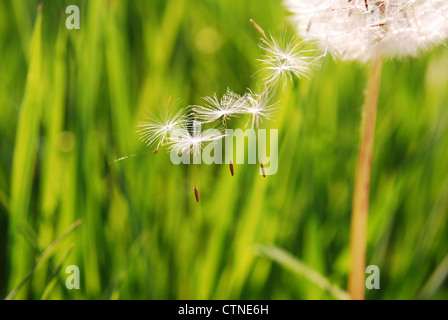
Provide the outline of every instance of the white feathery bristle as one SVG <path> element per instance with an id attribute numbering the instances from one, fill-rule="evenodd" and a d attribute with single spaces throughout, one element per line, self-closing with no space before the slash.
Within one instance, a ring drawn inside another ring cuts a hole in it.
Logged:
<path id="1" fill-rule="evenodd" d="M 193 111 L 195 112 L 198 119 L 205 122 L 213 122 L 220 119 L 224 122 L 230 118 L 236 116 L 241 113 L 241 111 L 245 104 L 244 98 L 228 89 L 227 88 L 227 92 L 219 100 L 216 94 L 211 97 L 207 97 L 203 98 L 207 105 L 201 106 L 193 106 Z"/>
<path id="2" fill-rule="evenodd" d="M 344 60 L 358 60 L 364 62 L 372 59 L 379 55 L 388 58 L 408 56 L 416 56 L 419 52 L 432 46 L 441 44 L 448 38 L 448 1 L 444 0 L 307 0 L 285 0 L 284 4 L 292 14 L 292 21 L 297 27 L 299 34 L 305 39 L 318 40 L 324 51 Z"/>
<path id="3" fill-rule="evenodd" d="M 174 110 L 179 102 L 178 100 L 172 103 L 170 99 L 164 106 L 164 111 L 160 117 L 150 114 L 145 115 L 145 120 L 139 123 L 137 127 L 141 129 L 137 130 L 140 136 L 140 140 L 149 146 L 157 143 L 157 148 L 166 143 L 168 138 L 177 130 L 186 124 L 185 110 L 182 109 L 176 112 Z"/>
<path id="4" fill-rule="evenodd" d="M 262 94 L 255 94 L 248 90 L 246 94 L 247 103 L 244 110 L 245 113 L 251 115 L 251 124 L 252 130 L 254 127 L 258 127 L 260 122 L 264 119 L 270 119 L 271 116 L 276 110 L 275 104 L 270 103 L 271 99 L 271 95 L 269 91 L 265 90 Z"/>
<path id="5" fill-rule="evenodd" d="M 295 36 L 287 41 L 278 41 L 272 37 L 268 40 L 263 38 L 260 47 L 265 53 L 264 59 L 258 59 L 262 64 L 261 72 L 266 75 L 263 80 L 266 87 L 270 88 L 282 81 L 284 85 L 288 80 L 292 80 L 294 74 L 297 78 L 308 77 L 316 59 L 312 57 L 314 50 L 309 50 L 305 49 L 304 42 Z"/>
<path id="6" fill-rule="evenodd" d="M 169 149 L 178 153 L 179 154 L 184 153 L 191 154 L 195 156 L 199 155 L 200 151 L 206 144 L 214 141 L 219 140 L 226 136 L 216 129 L 207 129 L 203 131 L 201 130 L 202 125 L 200 121 L 194 120 L 191 127 L 185 126 L 175 131 L 169 140 Z"/>

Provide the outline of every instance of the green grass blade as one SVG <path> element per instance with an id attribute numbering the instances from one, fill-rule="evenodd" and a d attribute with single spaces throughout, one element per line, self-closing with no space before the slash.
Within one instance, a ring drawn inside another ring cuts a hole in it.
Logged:
<path id="1" fill-rule="evenodd" d="M 12 300 L 17 294 L 24 284 L 30 279 L 34 272 L 36 270 L 46 261 L 53 255 L 55 250 L 63 240 L 75 230 L 82 222 L 81 220 L 78 220 L 74 223 L 64 232 L 47 247 L 43 253 L 39 256 L 34 264 L 27 274 L 22 280 L 8 295 L 4 300 Z"/>
<path id="2" fill-rule="evenodd" d="M 43 87 L 42 37 L 42 6 L 40 5 L 30 45 L 30 60 L 25 91 L 20 110 L 15 140 L 13 158 L 11 178 L 10 230 L 10 238 L 9 249 L 11 253 L 11 263 L 15 266 L 12 270 L 9 285 L 14 286 L 24 274 L 31 264 L 32 253 L 28 245 L 19 232 L 19 226 L 25 221 L 29 221 L 30 209 L 30 202 L 35 171 L 35 164 L 38 150 L 39 134 L 39 126 L 41 118 Z"/>
<path id="3" fill-rule="evenodd" d="M 42 295 L 40 299 L 41 300 L 47 300 L 55 284 L 57 279 L 56 277 L 58 274 L 63 264 L 75 246 L 76 245 L 72 244 L 70 246 L 60 259 L 58 263 L 54 269 L 51 276 L 50 277 Z"/>
<path id="4" fill-rule="evenodd" d="M 434 294 L 443 284 L 448 275 L 448 254 L 447 254 L 428 280 L 423 287 L 417 296 L 418 300 L 426 299 L 430 299 Z"/>
<path id="5" fill-rule="evenodd" d="M 258 254 L 269 258 L 278 263 L 287 269 L 305 278 L 315 285 L 324 290 L 328 292 L 336 298 L 343 300 L 349 300 L 350 298 L 348 293 L 337 286 L 333 284 L 325 277 L 311 268 L 306 265 L 298 259 L 285 251 L 279 248 L 272 246 L 257 245 Z"/>

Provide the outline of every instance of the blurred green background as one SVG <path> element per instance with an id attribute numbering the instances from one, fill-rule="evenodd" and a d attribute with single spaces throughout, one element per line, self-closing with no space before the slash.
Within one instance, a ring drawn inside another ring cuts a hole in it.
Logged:
<path id="1" fill-rule="evenodd" d="M 202 201 L 197 205 L 193 195 L 193 167 L 172 165 L 166 151 L 154 155 L 138 138 L 135 127 L 144 112 L 157 112 L 160 102 L 169 97 L 180 98 L 185 105 L 201 103 L 202 96 L 225 93 L 227 86 L 241 94 L 248 87 L 256 89 L 258 80 L 252 76 L 259 67 L 259 35 L 249 22 L 252 17 L 267 31 L 278 33 L 288 28 L 287 15 L 278 0 L 139 0 L 43 1 L 43 10 L 38 14 L 38 0 L 1 1 L 0 11 L 0 297 L 5 297 L 26 277 L 39 255 L 44 254 L 15 298 L 82 299 L 333 299 L 332 295 L 311 283 L 306 274 L 297 274 L 257 253 L 256 244 L 271 244 L 284 249 L 340 287 L 346 288 L 351 201 L 366 67 L 355 63 L 341 63 L 329 59 L 308 79 L 287 86 L 278 94 L 279 110 L 273 120 L 263 122 L 263 127 L 279 129 L 279 168 L 276 175 L 262 179 L 256 165 L 235 165 L 235 177 L 230 177 L 228 165 L 198 166 L 198 181 Z M 378 265 L 381 272 L 381 290 L 366 290 L 367 299 L 448 299 L 448 243 L 448 49 L 440 47 L 415 59 L 387 62 L 383 72 L 373 164 L 368 239 L 367 265 Z M 81 30 L 67 30 L 65 7 L 75 3 L 81 10 Z M 80 266 L 81 290 L 66 290 L 67 265 Z M 45 252 L 46 248 L 79 218 L 83 224 Z M 232 121 L 230 127 L 240 127 L 247 119 Z M 119 162 L 113 160 L 137 153 L 143 153 Z"/>

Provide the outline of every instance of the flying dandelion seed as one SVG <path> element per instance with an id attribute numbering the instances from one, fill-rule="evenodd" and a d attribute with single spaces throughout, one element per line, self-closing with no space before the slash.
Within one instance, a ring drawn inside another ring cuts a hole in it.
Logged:
<path id="1" fill-rule="evenodd" d="M 246 97 L 247 103 L 245 107 L 244 112 L 251 116 L 251 123 L 252 129 L 256 129 L 257 134 L 256 137 L 258 146 L 259 140 L 259 124 L 265 119 L 269 119 L 276 110 L 275 104 L 271 104 L 271 94 L 268 89 L 264 89 L 266 90 L 261 94 L 253 94 L 250 90 L 246 93 Z M 263 163 L 260 156 L 260 148 L 258 148 L 258 156 L 263 175 L 263 177 L 267 177 L 266 176 Z"/>
<path id="2" fill-rule="evenodd" d="M 244 108 L 244 113 L 245 113 L 251 116 L 250 120 L 252 129 L 258 128 L 260 123 L 265 119 L 271 120 L 271 117 L 276 110 L 277 110 L 276 103 L 272 104 L 271 101 L 272 100 L 271 95 L 272 95 L 267 89 L 261 94 L 255 94 L 249 89 L 246 94 L 246 98 L 247 102 Z"/>
<path id="3" fill-rule="evenodd" d="M 260 71 L 266 74 L 263 80 L 265 83 L 266 87 L 272 87 L 281 82 L 285 84 L 293 79 L 293 75 L 300 79 L 304 77 L 307 78 L 312 70 L 316 60 L 313 56 L 315 50 L 305 49 L 305 42 L 301 40 L 298 37 L 294 36 L 287 40 L 284 39 L 280 42 L 273 37 L 269 38 L 263 38 L 260 47 L 265 53 L 265 56 L 258 60 L 262 63 L 262 67 Z"/>
<path id="4" fill-rule="evenodd" d="M 282 81 L 285 86 L 287 80 L 292 80 L 295 75 L 297 78 L 308 77 L 316 63 L 322 56 L 315 57 L 315 50 L 311 49 L 306 49 L 307 43 L 296 36 L 288 37 L 284 36 L 282 41 L 278 41 L 273 37 L 268 38 L 263 29 L 251 18 L 250 22 L 263 37 L 262 42 L 259 46 L 265 53 L 264 59 L 258 59 L 262 64 L 262 69 L 256 73 L 265 73 L 264 80 L 265 86 L 269 88 L 275 86 L 278 82 Z"/>
<path id="5" fill-rule="evenodd" d="M 158 153 L 159 147 L 167 143 L 169 136 L 186 124 L 185 110 L 182 109 L 176 112 L 174 111 L 179 103 L 178 100 L 172 103 L 170 99 L 165 105 L 162 117 L 158 117 L 151 114 L 149 115 L 145 115 L 145 120 L 137 125 L 140 138 L 146 145 L 151 146 L 157 144 L 154 153 Z"/>
<path id="6" fill-rule="evenodd" d="M 173 135 L 169 140 L 169 150 L 174 151 L 178 153 L 184 153 L 189 154 L 198 159 L 197 157 L 200 157 L 201 151 L 206 144 L 223 138 L 226 136 L 219 131 L 220 130 L 214 128 L 201 131 L 202 123 L 194 119 L 191 126 L 184 126 L 175 131 Z"/>
<path id="7" fill-rule="evenodd" d="M 292 21 L 297 27 L 298 32 L 305 39 L 318 40 L 324 50 L 330 52 L 333 56 L 345 60 L 358 60 L 364 62 L 374 59 L 378 55 L 387 58 L 410 56 L 416 56 L 419 52 L 432 46 L 441 44 L 448 38 L 448 0 L 384 0 L 380 1 L 352 0 L 338 0 L 334 1 L 322 0 L 309 1 L 305 0 L 285 0 L 284 4 L 292 14 Z"/>
<path id="8" fill-rule="evenodd" d="M 196 115 L 198 119 L 204 122 L 213 122 L 218 120 L 222 120 L 223 124 L 232 117 L 238 116 L 244 106 L 245 102 L 244 98 L 228 89 L 227 88 L 227 92 L 219 100 L 216 94 L 211 97 L 207 97 L 203 98 L 206 104 L 203 106 L 194 106 L 192 108 Z"/>
<path id="9" fill-rule="evenodd" d="M 252 115 L 252 128 L 256 127 L 257 135 L 257 143 L 259 140 L 259 124 L 264 117 L 268 119 L 275 109 L 270 103 L 271 97 L 270 89 L 275 88 L 280 81 L 285 85 L 288 80 L 292 81 L 294 75 L 298 78 L 308 77 L 318 60 L 325 55 L 316 56 L 314 49 L 305 49 L 307 44 L 294 35 L 286 41 L 286 36 L 282 42 L 277 41 L 274 37 L 268 38 L 263 29 L 252 19 L 249 20 L 255 28 L 263 37 L 260 47 L 265 53 L 264 59 L 258 59 L 264 66 L 258 73 L 264 72 L 265 76 L 263 80 L 265 84 L 265 89 L 262 94 L 258 95 L 254 94 L 249 90 L 246 96 L 247 103 L 245 109 L 245 113 Z M 258 156 L 263 176 L 266 176 L 263 163 L 260 156 L 258 147 Z"/>
<path id="10" fill-rule="evenodd" d="M 217 129 L 201 130 L 201 121 L 193 120 L 191 127 L 185 126 L 177 130 L 169 140 L 169 149 L 179 154 L 191 155 L 193 158 L 193 163 L 195 164 L 194 185 L 194 192 L 197 203 L 199 201 L 199 193 L 196 185 L 197 171 L 197 163 L 200 161 L 201 151 L 206 144 L 222 139 L 225 135 L 218 130 Z"/>
<path id="11" fill-rule="evenodd" d="M 203 106 L 193 106 L 193 110 L 196 114 L 197 118 L 205 122 L 212 122 L 216 121 L 221 120 L 227 132 L 228 128 L 228 120 L 232 117 L 238 116 L 242 113 L 245 107 L 246 103 L 245 97 L 237 94 L 233 92 L 229 89 L 227 89 L 227 92 L 223 95 L 221 99 L 219 100 L 216 94 L 212 97 L 205 97 L 204 100 L 207 103 Z M 230 159 L 229 164 L 230 171 L 232 176 L 234 175 L 234 168 L 232 159 Z M 226 143 L 230 150 L 228 138 L 226 135 Z"/>

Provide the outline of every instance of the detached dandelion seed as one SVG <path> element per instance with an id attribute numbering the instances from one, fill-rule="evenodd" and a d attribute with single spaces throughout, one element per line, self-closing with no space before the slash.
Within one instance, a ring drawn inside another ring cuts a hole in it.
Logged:
<path id="1" fill-rule="evenodd" d="M 201 106 L 194 106 L 192 108 L 196 115 L 197 119 L 206 123 L 221 120 L 223 124 L 232 117 L 238 116 L 243 108 L 245 103 L 244 98 L 228 89 L 227 88 L 227 92 L 223 95 L 220 100 L 215 93 L 213 97 L 207 97 L 203 98 L 205 105 Z"/>
<path id="2" fill-rule="evenodd" d="M 282 42 L 278 41 L 273 37 L 268 38 L 264 31 L 254 20 L 250 19 L 250 21 L 259 33 L 263 36 L 260 47 L 265 53 L 264 59 L 259 59 L 263 66 L 261 70 L 267 75 L 264 78 L 265 86 L 269 88 L 274 86 L 281 80 L 285 85 L 288 79 L 292 81 L 293 76 L 294 74 L 297 78 L 308 77 L 315 63 L 319 57 L 313 57 L 315 50 L 305 49 L 304 46 L 305 42 L 294 36 L 287 41 L 284 38 Z"/>
<path id="3" fill-rule="evenodd" d="M 253 129 L 258 127 L 261 122 L 265 119 L 270 120 L 273 114 L 277 109 L 276 104 L 271 103 L 272 97 L 271 99 L 272 93 L 267 89 L 261 94 L 255 94 L 250 90 L 247 91 L 246 96 L 246 100 L 247 102 L 244 108 L 244 113 L 245 113 L 251 116 L 250 122 Z"/>
<path id="4" fill-rule="evenodd" d="M 184 126 L 186 122 L 185 111 L 182 109 L 176 112 L 173 111 L 179 103 L 178 100 L 173 103 L 172 104 L 170 99 L 165 105 L 165 109 L 162 117 L 158 117 L 151 114 L 145 116 L 145 121 L 139 123 L 137 127 L 141 129 L 137 131 L 140 136 L 140 140 L 149 146 L 157 144 L 153 153 L 157 153 L 160 147 L 166 143 L 168 139 L 175 131 Z"/>
<path id="5" fill-rule="evenodd" d="M 267 88 L 262 94 L 253 94 L 250 90 L 246 93 L 246 97 L 247 103 L 245 107 L 244 112 L 251 115 L 251 125 L 252 129 L 256 128 L 257 136 L 256 134 L 257 143 L 257 147 L 260 140 L 259 137 L 259 124 L 265 119 L 269 119 L 276 109 L 275 105 L 270 103 L 271 99 L 271 94 Z M 260 156 L 260 149 L 258 146 L 258 156 L 260 164 L 262 171 L 263 177 L 266 177 L 264 166 L 262 160 Z"/>
<path id="6" fill-rule="evenodd" d="M 292 80 L 294 75 L 298 78 L 308 78 L 316 59 L 313 58 L 314 50 L 305 49 L 305 42 L 294 35 L 291 39 L 279 41 L 272 37 L 269 39 L 263 38 L 260 47 L 265 53 L 265 56 L 259 60 L 262 64 L 262 70 L 266 74 L 263 80 L 267 87 L 273 87 L 280 82 L 284 84 Z"/>
<path id="7" fill-rule="evenodd" d="M 247 105 L 244 112 L 252 115 L 252 128 L 256 127 L 257 135 L 257 143 L 259 140 L 259 123 L 263 117 L 268 119 L 274 108 L 269 104 L 270 98 L 270 89 L 274 87 L 281 81 L 285 84 L 288 80 L 292 80 L 295 75 L 297 78 L 308 77 L 315 63 L 321 57 L 314 57 L 315 50 L 305 50 L 303 41 L 296 37 L 282 43 L 278 42 L 274 37 L 268 38 L 263 29 L 252 19 L 249 20 L 255 28 L 262 36 L 260 47 L 265 53 L 264 59 L 258 59 L 263 65 L 262 71 L 266 74 L 263 80 L 265 84 L 265 89 L 261 95 L 255 95 L 249 91 L 247 95 Z M 260 156 L 260 152 L 258 147 L 258 156 L 263 176 L 266 177 L 263 163 Z"/>
<path id="8" fill-rule="evenodd" d="M 170 144 L 169 149 L 178 153 L 179 154 L 184 154 L 191 155 L 195 166 L 194 183 L 194 192 L 197 203 L 199 201 L 199 193 L 196 185 L 197 173 L 197 165 L 200 161 L 201 151 L 204 146 L 209 143 L 215 141 L 222 139 L 224 136 L 218 129 L 210 129 L 203 131 L 201 129 L 201 121 L 193 120 L 191 127 L 185 126 L 177 130 L 170 139 Z"/>
<path id="9" fill-rule="evenodd" d="M 216 94 L 212 97 L 205 97 L 204 100 L 206 104 L 203 106 L 193 106 L 193 110 L 197 116 L 197 118 L 205 122 L 212 122 L 216 121 L 221 120 L 224 126 L 227 134 L 228 126 L 227 122 L 231 118 L 240 115 L 244 109 L 245 105 L 245 98 L 233 92 L 228 88 L 227 91 L 220 100 L 218 98 Z M 232 177 L 234 174 L 234 169 L 232 157 L 229 162 L 229 166 Z M 227 146 L 230 152 L 230 145 L 226 134 L 225 140 L 226 139 Z"/>

